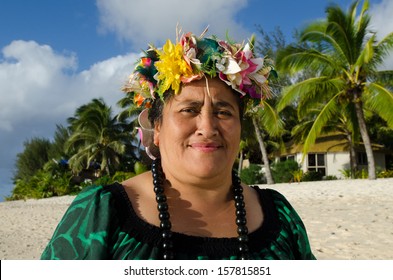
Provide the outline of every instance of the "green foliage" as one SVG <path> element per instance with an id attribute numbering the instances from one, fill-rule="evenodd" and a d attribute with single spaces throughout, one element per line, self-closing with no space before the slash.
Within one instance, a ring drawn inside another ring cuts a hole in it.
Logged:
<path id="1" fill-rule="evenodd" d="M 305 173 L 304 174 L 302 178 L 303 183 L 304 182 L 309 181 L 320 181 L 324 178 L 323 177 L 322 173 L 315 171 L 309 171 Z"/>
<path id="2" fill-rule="evenodd" d="M 363 169 L 362 169 L 356 173 L 355 178 L 363 179 L 367 179 L 368 178 L 368 174 L 367 170 Z"/>
<path id="3" fill-rule="evenodd" d="M 340 170 L 339 170 L 341 174 L 342 174 L 345 179 L 350 179 L 351 177 L 352 172 L 351 169 L 342 169 Z"/>
<path id="4" fill-rule="evenodd" d="M 112 117 L 112 110 L 105 103 L 102 99 L 93 99 L 90 103 L 81 106 L 75 111 L 75 116 L 68 119 L 70 125 L 71 135 L 65 145 L 66 152 L 72 154 L 68 161 L 73 171 L 78 172 L 84 169 L 88 169 L 91 163 L 99 163 L 101 171 L 107 175 L 113 174 L 119 166 L 123 155 L 127 151 L 127 146 L 132 142 L 129 131 L 125 131 L 123 124 L 118 121 L 117 117 Z"/>
<path id="5" fill-rule="evenodd" d="M 138 163 L 137 161 L 134 165 L 134 171 L 136 175 L 138 175 L 142 173 L 147 171 L 147 166 L 143 164 L 144 163 L 138 161 Z"/>
<path id="6" fill-rule="evenodd" d="M 383 171 L 379 173 L 378 174 L 378 178 L 392 178 L 393 176 L 393 170 L 386 170 L 388 171 Z"/>
<path id="7" fill-rule="evenodd" d="M 15 200 L 32 198 L 35 199 L 46 198 L 54 196 L 60 196 L 70 194 L 76 194 L 79 190 L 74 186 L 70 183 L 71 175 L 69 172 L 67 172 L 60 174 L 52 175 L 51 172 L 40 170 L 28 180 L 20 179 L 17 180 L 11 196 L 6 199 L 9 200 Z"/>
<path id="8" fill-rule="evenodd" d="M 24 151 L 18 154 L 17 153 L 16 168 L 16 172 L 14 176 L 14 181 L 19 179 L 24 180 L 29 180 L 35 173 L 41 169 L 48 160 L 48 153 L 51 145 L 50 141 L 44 138 L 31 138 L 33 139 L 24 142 Z"/>
<path id="9" fill-rule="evenodd" d="M 296 170 L 292 172 L 293 177 L 293 181 L 296 182 L 301 182 L 303 175 L 303 170 L 299 169 L 300 170 Z"/>
<path id="10" fill-rule="evenodd" d="M 293 175 L 293 173 L 299 170 L 300 169 L 299 165 L 296 161 L 290 160 L 285 160 L 287 161 L 282 161 L 273 163 L 272 166 L 272 172 L 273 178 L 276 183 L 285 183 L 290 182 L 294 180 Z"/>
<path id="11" fill-rule="evenodd" d="M 265 179 L 263 174 L 261 171 L 261 167 L 258 165 L 254 164 L 250 164 L 250 166 L 241 170 L 240 177 L 241 181 L 249 185 L 258 184 L 264 184 L 266 183 L 266 179 Z"/>
<path id="12" fill-rule="evenodd" d="M 67 128 L 61 125 L 56 125 L 56 130 L 54 134 L 53 141 L 49 150 L 49 159 L 62 159 L 62 158 L 66 159 L 70 157 L 65 151 L 65 144 L 68 140 L 70 136 L 70 130 Z"/>
<path id="13" fill-rule="evenodd" d="M 110 184 L 114 182 L 110 176 L 109 175 L 105 175 L 93 181 L 94 185 L 100 185 L 102 186 Z"/>
<path id="14" fill-rule="evenodd" d="M 362 170 L 357 170 L 354 175 L 354 178 L 357 179 L 364 179 L 368 178 L 368 173 L 366 169 L 360 169 Z M 352 174 L 350 169 L 345 169 L 343 170 L 339 170 L 343 175 L 345 179 L 350 179 L 352 178 L 351 175 Z"/>
<path id="15" fill-rule="evenodd" d="M 127 179 L 135 176 L 135 173 L 133 172 L 127 172 L 121 171 L 117 171 L 112 177 L 112 182 L 121 182 L 126 180 Z"/>

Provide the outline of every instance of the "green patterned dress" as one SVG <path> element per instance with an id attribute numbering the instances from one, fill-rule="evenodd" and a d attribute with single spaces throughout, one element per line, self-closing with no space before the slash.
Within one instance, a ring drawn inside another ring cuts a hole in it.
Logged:
<path id="1" fill-rule="evenodd" d="M 159 259 L 162 254 L 160 250 L 161 238 L 160 229 L 142 220 L 135 212 L 124 188 L 121 184 L 117 183 L 107 186 L 92 186 L 85 189 L 77 196 L 64 215 L 40 259 L 117 259 L 126 260 L 149 259 Z M 252 259 L 316 259 L 312 253 L 304 224 L 296 212 L 285 198 L 279 192 L 269 189 L 261 189 L 253 187 L 258 191 L 265 219 L 261 227 L 249 234 L 249 251 Z M 175 258 L 184 260 L 201 259 L 236 259 L 238 243 L 236 238 L 217 238 L 192 236 L 174 232 L 173 238 Z"/>

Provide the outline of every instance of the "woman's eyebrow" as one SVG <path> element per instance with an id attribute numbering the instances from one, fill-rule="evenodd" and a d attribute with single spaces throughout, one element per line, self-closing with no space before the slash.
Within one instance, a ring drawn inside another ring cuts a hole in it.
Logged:
<path id="1" fill-rule="evenodd" d="M 203 101 L 193 100 L 184 100 L 177 103 L 177 106 L 188 106 L 197 107 L 201 107 L 205 104 L 204 103 Z M 213 107 L 218 108 L 229 108 L 233 110 L 235 110 L 235 107 L 229 102 L 222 100 L 216 100 L 218 101 L 213 101 Z"/>
<path id="2" fill-rule="evenodd" d="M 190 100 L 183 100 L 185 101 L 181 101 L 177 103 L 177 105 L 184 106 L 202 106 L 203 104 L 203 102 L 202 101 Z"/>
<path id="3" fill-rule="evenodd" d="M 228 107 L 234 110 L 235 110 L 235 107 L 230 103 L 225 101 L 219 100 L 215 102 L 213 102 L 213 104 L 215 107 L 224 108 L 228 108 Z"/>

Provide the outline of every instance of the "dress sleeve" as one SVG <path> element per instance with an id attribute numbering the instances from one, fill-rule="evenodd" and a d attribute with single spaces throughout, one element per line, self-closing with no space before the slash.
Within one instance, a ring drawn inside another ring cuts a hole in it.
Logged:
<path id="1" fill-rule="evenodd" d="M 271 190 L 276 204 L 279 212 L 280 219 L 286 229 L 287 235 L 288 240 L 291 240 L 293 253 L 295 259 L 305 260 L 309 260 L 316 259 L 312 252 L 306 229 L 304 224 L 297 212 L 283 195 L 275 190 Z"/>
<path id="2" fill-rule="evenodd" d="M 57 227 L 52 237 L 41 256 L 41 259 L 61 259 L 65 260 L 98 259 L 109 259 L 108 246 L 109 234 L 111 226 L 111 216 L 113 213 L 111 205 L 112 201 L 110 192 L 106 191 L 103 186 L 90 186 L 83 190 L 75 199 L 65 213 Z"/>

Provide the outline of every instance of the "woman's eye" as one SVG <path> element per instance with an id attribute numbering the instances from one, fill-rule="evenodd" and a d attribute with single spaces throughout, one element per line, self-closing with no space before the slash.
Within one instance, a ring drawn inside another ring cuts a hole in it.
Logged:
<path id="1" fill-rule="evenodd" d="M 185 113 L 190 113 L 194 114 L 198 113 L 198 110 L 194 108 L 184 108 L 179 111 Z"/>
<path id="2" fill-rule="evenodd" d="M 232 112 L 231 112 L 227 110 L 219 110 L 214 113 L 219 117 L 228 117 L 232 116 Z"/>

